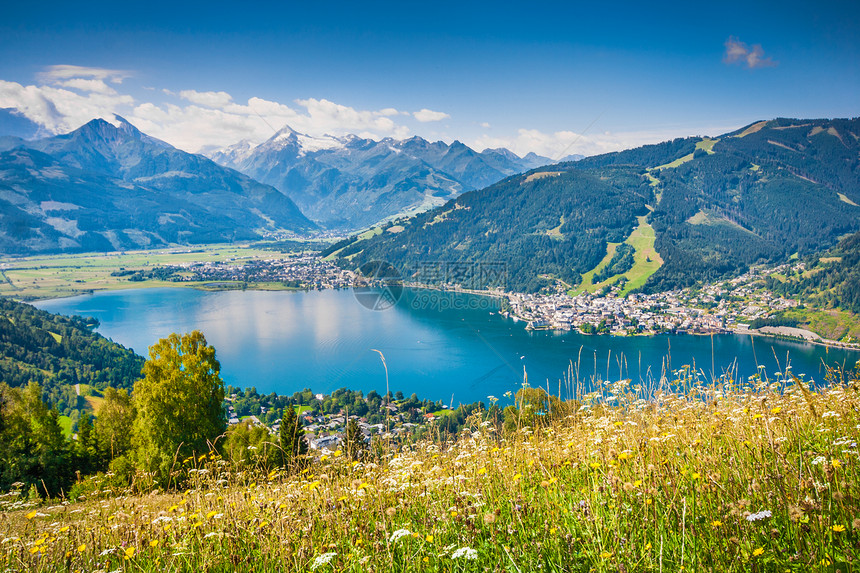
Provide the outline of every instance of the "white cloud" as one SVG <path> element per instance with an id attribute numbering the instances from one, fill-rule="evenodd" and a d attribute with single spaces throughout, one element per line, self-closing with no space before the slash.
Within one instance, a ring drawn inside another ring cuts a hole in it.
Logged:
<path id="1" fill-rule="evenodd" d="M 433 111 L 425 108 L 411 114 L 420 122 L 430 122 L 439 121 L 450 118 L 449 114 L 443 112 Z"/>
<path id="2" fill-rule="evenodd" d="M 124 107 L 132 106 L 134 99 L 128 95 L 91 92 L 84 95 L 75 91 L 49 86 L 23 86 L 17 83 L 0 80 L 0 107 L 12 107 L 17 109 L 28 118 L 46 128 L 49 132 L 60 133 L 72 130 L 96 117 L 109 117 L 114 112 Z"/>
<path id="3" fill-rule="evenodd" d="M 723 62 L 727 64 L 735 64 L 746 65 L 747 68 L 752 69 L 766 67 L 774 67 L 778 64 L 770 58 L 764 56 L 764 51 L 761 45 L 756 44 L 751 47 L 734 37 L 729 37 L 726 41 Z"/>
<path id="4" fill-rule="evenodd" d="M 482 128 L 489 129 L 491 126 L 489 122 L 483 122 L 479 124 Z"/>
<path id="5" fill-rule="evenodd" d="M 260 143 L 285 125 L 310 135 L 342 135 L 353 133 L 376 139 L 387 137 L 403 138 L 412 134 L 409 128 L 395 121 L 397 117 L 411 114 L 390 107 L 377 110 L 360 110 L 324 99 L 309 98 L 296 101 L 293 106 L 252 96 L 246 103 L 236 102 L 228 92 L 183 90 L 177 93 L 167 89 L 159 90 L 163 101 L 136 101 L 131 95 L 119 93 L 108 82 L 118 84 L 132 73 L 117 70 L 62 65 L 49 67 L 37 76 L 39 85 L 26 85 L 0 80 L 0 107 L 15 108 L 51 133 L 68 132 L 97 117 L 112 118 L 113 114 L 122 115 L 144 132 L 188 151 L 229 145 L 244 139 Z"/>
<path id="6" fill-rule="evenodd" d="M 308 133 L 315 134 L 329 133 L 335 135 L 342 135 L 348 133 L 364 132 L 400 138 L 408 135 L 410 131 L 407 127 L 396 124 L 390 117 L 392 108 L 387 108 L 380 111 L 372 111 L 358 110 L 323 99 L 310 98 L 303 100 L 297 100 L 296 103 L 306 108 L 307 114 L 299 125 L 307 125 L 306 128 L 293 127 L 300 131 L 307 130 Z"/>
<path id="7" fill-rule="evenodd" d="M 43 78 L 46 84 L 25 86 L 18 83 L 0 80 L 0 108 L 15 108 L 51 133 L 66 133 L 97 117 L 111 118 L 114 113 L 122 115 L 144 132 L 184 150 L 195 152 L 207 148 L 228 146 L 242 140 L 258 143 L 267 139 L 285 125 L 312 136 L 353 134 L 377 140 L 384 137 L 405 138 L 413 134 L 412 130 L 399 122 L 399 118 L 408 116 L 421 121 L 437 121 L 448 118 L 448 114 L 427 109 L 411 113 L 388 107 L 377 110 L 361 110 L 324 99 L 299 99 L 289 105 L 253 96 L 243 103 L 235 101 L 228 92 L 185 90 L 180 92 L 147 90 L 157 101 L 139 101 L 107 84 L 121 74 L 115 70 L 66 66 L 55 66 L 48 69 Z M 505 147 L 520 155 L 532 152 L 555 159 L 574 153 L 590 155 L 624 149 L 695 133 L 691 130 L 672 130 L 617 133 L 582 134 L 563 130 L 550 133 L 524 128 L 508 136 L 483 135 L 470 143 L 476 149 Z M 702 130 L 697 133 L 721 133 L 737 126 Z M 479 124 L 489 130 L 489 123 Z"/>
<path id="8" fill-rule="evenodd" d="M 42 72 L 38 74 L 38 78 L 45 83 L 53 83 L 57 81 L 75 78 L 90 78 L 104 81 L 108 80 L 119 85 L 124 79 L 133 76 L 130 72 L 123 70 L 118 70 L 70 65 L 54 65 L 48 67 Z"/>
<path id="9" fill-rule="evenodd" d="M 614 133 L 608 131 L 596 134 L 580 134 L 570 131 L 559 131 L 552 133 L 547 133 L 534 129 L 519 129 L 516 135 L 508 137 L 483 135 L 472 142 L 472 147 L 479 151 L 488 148 L 506 147 L 522 157 L 530 152 L 557 160 L 572 154 L 579 154 L 588 156 L 611 152 L 693 135 L 716 134 L 733 130 L 738 126 L 714 126 L 703 129 L 682 129 Z"/>
<path id="10" fill-rule="evenodd" d="M 224 91 L 217 91 L 199 92 L 195 90 L 183 90 L 179 92 L 180 97 L 196 104 L 212 108 L 223 108 L 232 103 L 232 96 Z"/>
<path id="11" fill-rule="evenodd" d="M 99 79 L 72 78 L 67 80 L 56 82 L 57 85 L 74 89 L 81 91 L 98 93 L 106 95 L 116 95 L 116 90 L 106 84 L 103 80 Z"/>

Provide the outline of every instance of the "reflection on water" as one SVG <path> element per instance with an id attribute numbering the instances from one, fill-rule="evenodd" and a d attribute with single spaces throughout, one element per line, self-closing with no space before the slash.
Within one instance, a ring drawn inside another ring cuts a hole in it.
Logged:
<path id="1" fill-rule="evenodd" d="M 560 379 L 572 364 L 582 379 L 599 378 L 643 380 L 659 376 L 662 370 L 691 365 L 708 377 L 734 369 L 743 378 L 756 372 L 756 364 L 764 365 L 768 375 L 791 364 L 793 371 L 821 381 L 824 363 L 852 366 L 860 354 L 816 345 L 734 335 L 700 336 L 612 337 L 543 331 L 527 332 L 523 323 L 499 316 L 495 299 L 430 291 L 407 291 L 395 307 L 376 311 L 358 303 L 350 291 L 292 292 L 235 291 L 207 292 L 179 288 L 114 291 L 37 303 L 39 307 L 54 312 L 97 317 L 100 333 L 143 354 L 161 337 L 198 328 L 216 348 L 225 383 L 243 387 L 254 386 L 261 392 L 291 393 L 306 387 L 325 394 L 341 387 L 385 392 L 385 374 L 378 356 L 371 349 L 381 349 L 388 365 L 391 389 L 456 405 L 519 389 L 525 369 L 530 383 L 558 391 Z"/>

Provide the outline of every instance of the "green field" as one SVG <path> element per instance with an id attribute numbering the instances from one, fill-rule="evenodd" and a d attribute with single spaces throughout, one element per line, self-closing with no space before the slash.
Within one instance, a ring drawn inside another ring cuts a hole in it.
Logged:
<path id="1" fill-rule="evenodd" d="M 858 571 L 860 466 L 851 443 L 860 440 L 858 372 L 827 372 L 825 385 L 758 374 L 746 385 L 724 377 L 708 383 L 686 365 L 665 386 L 684 390 L 660 392 L 659 402 L 626 381 L 593 384 L 598 389 L 573 403 L 550 397 L 553 410 L 522 398 L 501 421 L 485 410 L 472 413 L 474 422 L 459 436 L 413 440 L 394 449 L 377 436 L 372 448 L 356 460 L 346 451 L 312 452 L 298 470 L 233 461 L 217 452 L 176 461 L 180 486 L 155 489 L 141 472 L 129 486 L 94 475 L 66 500 L 27 501 L 27 489 L 2 499 L 0 567 L 3 571 L 118 571 L 152 573 L 171 571 L 313 572 L 553 572 L 562 573 L 671 572 L 781 573 Z"/>
<path id="2" fill-rule="evenodd" d="M 850 312 L 836 309 L 806 308 L 802 309 L 791 309 L 781 313 L 786 319 L 798 320 L 798 326 L 816 333 L 828 340 L 843 341 L 855 341 L 860 340 L 860 317 Z"/>
<path id="3" fill-rule="evenodd" d="M 357 242 L 366 240 L 378 235 L 382 234 L 383 230 L 381 226 L 373 227 L 359 234 L 356 241 L 338 250 L 333 252 L 321 260 L 327 261 L 331 261 L 338 257 L 343 250 L 354 245 Z M 401 232 L 404 228 L 401 226 L 393 226 L 388 230 L 394 233 Z M 346 257 L 346 258 L 351 260 L 357 253 L 354 254 Z"/>
<path id="4" fill-rule="evenodd" d="M 607 285 L 612 284 L 619 279 L 621 275 L 617 275 L 597 284 L 592 283 L 594 275 L 603 270 L 609 263 L 612 259 L 619 244 L 621 243 L 607 243 L 607 253 L 603 259 L 592 269 L 582 275 L 582 280 L 579 286 L 568 293 L 574 296 L 585 292 L 592 293 Z"/>
<path id="5" fill-rule="evenodd" d="M 647 216 L 638 216 L 639 225 L 624 242 L 634 247 L 634 266 L 625 273 L 617 275 L 596 284 L 592 284 L 592 277 L 608 265 L 620 243 L 609 243 L 606 255 L 595 268 L 582 275 L 582 281 L 578 287 L 568 292 L 572 297 L 585 292 L 592 293 L 596 292 L 604 287 L 615 283 L 623 277 L 627 278 L 627 283 L 621 292 L 622 296 L 644 285 L 648 278 L 656 272 L 664 262 L 654 247 L 655 239 L 655 233 L 652 226 L 647 223 Z"/>
<path id="6" fill-rule="evenodd" d="M 715 144 L 720 140 L 718 139 L 712 139 L 706 137 L 696 144 L 696 149 L 700 149 L 704 151 L 709 154 L 714 154 L 713 148 Z"/>
<path id="7" fill-rule="evenodd" d="M 62 430 L 66 438 L 70 438 L 72 434 L 72 422 L 70 417 L 61 415 L 59 418 L 59 423 Z"/>
<path id="8" fill-rule="evenodd" d="M 267 250 L 247 245 L 229 245 L 223 244 L 122 252 L 49 255 L 26 257 L 0 257 L 0 266 L 7 280 L 0 282 L 0 295 L 10 296 L 20 300 L 35 300 L 77 295 L 99 290 L 157 287 L 195 286 L 200 287 L 202 283 L 179 283 L 155 280 L 132 282 L 126 277 L 114 277 L 110 274 L 119 269 L 147 271 L 160 266 L 199 262 L 235 262 L 239 264 L 255 260 L 282 258 L 288 256 L 278 251 Z"/>
<path id="9" fill-rule="evenodd" d="M 652 168 L 652 170 L 656 170 L 676 168 L 686 162 L 691 161 L 694 157 L 694 153 L 690 153 L 679 158 L 669 163 Z M 713 147 L 720 139 L 713 139 L 705 137 L 695 145 L 697 150 L 703 150 L 709 154 L 713 154 Z"/>

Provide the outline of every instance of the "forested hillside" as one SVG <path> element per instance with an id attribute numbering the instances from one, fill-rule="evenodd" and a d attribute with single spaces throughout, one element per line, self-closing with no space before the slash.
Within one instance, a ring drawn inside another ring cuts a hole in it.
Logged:
<path id="1" fill-rule="evenodd" d="M 580 274 L 594 267 L 605 255 L 607 242 L 620 242 L 631 233 L 637 222 L 636 217 L 648 213 L 646 205 L 654 200 L 653 190 L 634 168 L 612 166 L 598 169 L 542 173 L 511 177 L 482 191 L 466 193 L 442 208 L 415 217 L 399 232 L 395 226 L 372 240 L 354 242 L 338 253 L 342 257 L 358 254 L 357 261 L 386 260 L 412 274 L 420 271 L 422 265 L 439 261 L 498 263 L 507 268 L 505 284 L 491 281 L 487 286 L 503 286 L 515 290 L 535 291 L 548 282 L 539 275 L 551 274 L 572 284 L 578 282 Z"/>
<path id="2" fill-rule="evenodd" d="M 543 168 L 464 195 L 403 225 L 403 231 L 353 243 L 338 254 L 351 266 L 373 259 L 388 260 L 410 274 L 427 262 L 500 262 L 507 265 L 509 288 L 532 291 L 556 277 L 573 286 L 607 254 L 610 243 L 622 243 L 636 224 L 636 215 L 644 215 L 656 234 L 655 248 L 664 262 L 641 288 L 646 291 L 668 290 L 743 272 L 750 264 L 787 261 L 792 255 L 804 256 L 832 247 L 844 234 L 860 231 L 860 119 L 818 120 L 775 119 L 756 123 L 718 138 L 686 138 Z M 628 264 L 610 266 L 616 273 Z"/>
<path id="3" fill-rule="evenodd" d="M 805 302 L 825 307 L 838 308 L 860 314 L 860 232 L 843 240 L 834 248 L 821 256 L 810 257 L 805 261 L 805 268 L 800 272 L 791 272 L 784 274 L 775 274 L 767 277 L 767 287 L 775 293 L 797 297 Z"/>
<path id="4" fill-rule="evenodd" d="M 94 325 L 81 317 L 70 318 L 42 311 L 30 305 L 0 298 L 0 380 L 13 387 L 25 386 L 32 381 L 40 384 L 47 402 L 58 407 L 61 413 L 78 407 L 78 398 L 74 384 L 87 384 L 97 390 L 103 390 L 108 387 L 131 389 L 135 381 L 140 377 L 144 359 L 131 350 L 113 342 L 92 331 Z"/>

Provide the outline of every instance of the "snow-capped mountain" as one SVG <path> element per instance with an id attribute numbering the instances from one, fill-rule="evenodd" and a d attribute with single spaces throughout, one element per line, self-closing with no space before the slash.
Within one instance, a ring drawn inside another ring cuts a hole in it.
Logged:
<path id="1" fill-rule="evenodd" d="M 487 149 L 479 153 L 458 141 L 448 144 L 440 141 L 430 142 L 418 136 L 403 140 L 388 138 L 377 141 L 353 135 L 338 137 L 328 135 L 317 137 L 299 133 L 287 126 L 257 147 L 246 141 L 206 154 L 215 161 L 240 171 L 253 178 L 276 187 L 293 200 L 308 217 L 329 228 L 358 228 L 397 214 L 420 211 L 440 204 L 466 191 L 486 187 L 508 176 L 551 163 L 551 159 L 531 154 L 523 159 L 507 149 Z"/>

